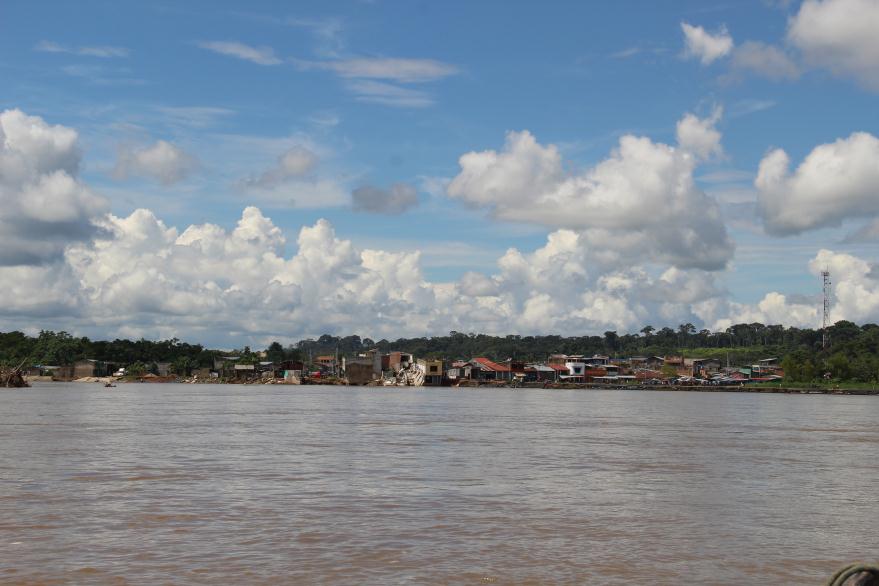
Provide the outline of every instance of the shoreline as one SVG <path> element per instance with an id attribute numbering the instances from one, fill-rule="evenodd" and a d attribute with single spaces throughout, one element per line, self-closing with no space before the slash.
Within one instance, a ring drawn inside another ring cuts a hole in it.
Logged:
<path id="1" fill-rule="evenodd" d="M 28 383 L 56 383 L 70 382 L 84 384 L 104 384 L 108 383 L 130 385 L 151 384 L 203 384 L 259 386 L 263 385 L 302 386 L 352 386 L 350 387 L 426 390 L 437 388 L 446 388 L 459 390 L 474 389 L 555 390 L 589 390 L 656 391 L 721 393 L 786 394 L 808 394 L 870 396 L 879 396 L 879 388 L 830 388 L 799 386 L 760 387 L 743 385 L 726 385 L 722 386 L 700 385 L 642 385 L 636 384 L 622 385 L 587 383 L 543 383 L 531 382 L 514 385 L 506 382 L 482 381 L 466 381 L 466 384 L 451 385 L 409 386 L 385 386 L 372 384 L 356 385 L 334 382 L 297 384 L 273 379 L 266 381 L 233 381 L 170 379 L 154 380 L 124 380 L 111 377 L 92 377 L 69 381 L 52 380 L 51 377 L 25 377 Z"/>

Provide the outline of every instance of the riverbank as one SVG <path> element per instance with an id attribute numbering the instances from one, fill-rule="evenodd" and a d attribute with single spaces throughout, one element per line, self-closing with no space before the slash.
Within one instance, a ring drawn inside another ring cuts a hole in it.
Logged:
<path id="1" fill-rule="evenodd" d="M 477 388 L 482 389 L 511 389 L 586 390 L 623 390 L 719 393 L 851 395 L 868 396 L 879 396 L 879 389 L 863 385 L 852 386 L 840 385 L 803 386 L 771 385 L 661 385 L 527 382 L 515 384 L 505 381 L 463 381 L 456 385 L 409 387 L 387 387 L 426 390 L 441 388 L 449 388 L 461 390 Z M 26 377 L 28 383 L 65 382 L 110 384 L 138 384 L 142 383 L 157 384 L 179 383 L 184 384 L 259 385 L 307 386 L 311 385 L 334 386 L 360 386 L 376 388 L 386 388 L 379 385 L 349 385 L 345 380 L 311 379 L 304 381 L 300 384 L 279 379 L 268 379 L 245 381 L 228 381 L 213 379 L 179 379 L 175 377 L 132 378 L 98 377 L 86 377 L 72 381 L 53 381 L 51 377 Z"/>
<path id="2" fill-rule="evenodd" d="M 652 391 L 672 391 L 718 393 L 789 394 L 860 395 L 870 396 L 879 396 L 879 388 L 851 387 L 840 386 L 836 387 L 767 386 L 751 385 L 650 385 L 628 384 L 562 383 L 522 383 L 517 385 L 492 383 L 477 383 L 473 380 L 473 384 L 461 385 L 454 388 L 502 388 L 535 389 L 582 390 L 629 390 Z"/>

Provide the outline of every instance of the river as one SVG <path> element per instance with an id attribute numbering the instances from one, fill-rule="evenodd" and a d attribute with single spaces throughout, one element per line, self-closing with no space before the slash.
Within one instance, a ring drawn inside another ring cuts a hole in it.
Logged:
<path id="1" fill-rule="evenodd" d="M 131 384 L 110 388 L 84 383 L 56 383 L 0 391 L 0 578 L 3 584 L 697 584 L 821 584 L 840 564 L 879 557 L 879 397 L 691 392 L 404 389 L 340 387 Z"/>

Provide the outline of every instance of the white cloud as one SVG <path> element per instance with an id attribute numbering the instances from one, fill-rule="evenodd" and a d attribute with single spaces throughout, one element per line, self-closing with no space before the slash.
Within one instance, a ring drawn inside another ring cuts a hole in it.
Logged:
<path id="1" fill-rule="evenodd" d="M 758 190 L 759 209 L 768 232 L 780 235 L 799 233 L 811 229 L 838 225 L 845 219 L 879 216 L 879 199 L 875 190 L 879 184 L 879 139 L 869 133 L 859 132 L 831 143 L 819 145 L 812 150 L 791 175 L 790 158 L 784 150 L 776 149 L 768 153 L 761 161 L 755 184 Z"/>
<path id="2" fill-rule="evenodd" d="M 85 306 L 80 284 L 69 265 L 61 261 L 39 266 L 0 266 L 0 283 L 4 283 L 0 290 L 0 319 L 8 330 L 10 325 L 18 329 L 33 328 L 35 319 L 43 319 L 48 323 L 56 323 L 69 320 L 80 315 Z"/>
<path id="3" fill-rule="evenodd" d="M 54 42 L 43 40 L 38 43 L 34 48 L 35 51 L 54 53 L 61 53 L 104 58 L 123 58 L 129 56 L 129 51 L 127 48 L 115 46 L 91 46 L 69 47 Z"/>
<path id="4" fill-rule="evenodd" d="M 418 197 L 416 189 L 411 185 L 404 183 L 395 183 L 388 190 L 369 185 L 358 187 L 352 191 L 352 206 L 355 211 L 383 214 L 400 214 L 410 209 L 418 204 Z"/>
<path id="5" fill-rule="evenodd" d="M 396 331 L 400 315 L 429 313 L 434 308 L 432 290 L 421 281 L 417 253 L 401 254 L 355 249 L 350 242 L 337 239 L 330 223 L 323 220 L 301 229 L 297 240 L 298 250 L 291 257 L 284 257 L 285 239 L 280 230 L 256 208 L 246 208 L 233 231 L 212 224 L 194 225 L 179 233 L 146 210 L 137 210 L 127 218 L 108 216 L 106 227 L 113 239 L 98 239 L 93 246 L 76 246 L 68 252 L 68 263 L 80 281 L 90 317 L 110 330 L 126 326 L 148 331 L 173 327 L 176 331 L 199 332 L 210 338 L 261 336 L 293 336 L 329 330 L 336 331 Z"/>
<path id="6" fill-rule="evenodd" d="M 160 140 L 152 145 L 141 147 L 124 147 L 119 150 L 116 165 L 113 172 L 114 176 L 120 179 L 125 179 L 131 176 L 145 177 L 159 182 L 165 185 L 171 185 L 184 179 L 198 167 L 198 160 L 179 147 L 164 140 Z"/>
<path id="7" fill-rule="evenodd" d="M 343 60 L 323 61 L 306 61 L 300 60 L 295 62 L 301 69 L 323 69 L 332 71 L 343 77 L 350 78 L 388 80 L 403 83 L 413 83 L 435 81 L 458 73 L 458 68 L 453 65 L 430 59 L 382 58 L 352 58 Z"/>
<path id="8" fill-rule="evenodd" d="M 694 26 L 682 21 L 681 26 L 685 39 L 685 56 L 698 59 L 704 65 L 708 65 L 720 58 L 728 55 L 733 49 L 733 40 L 727 31 L 725 27 L 721 27 L 715 34 L 710 33 L 700 26 Z"/>
<path id="9" fill-rule="evenodd" d="M 735 118 L 745 116 L 773 108 L 778 104 L 772 100 L 748 99 L 743 99 L 733 104 L 730 109 L 729 116 L 731 118 Z"/>
<path id="10" fill-rule="evenodd" d="M 722 116 L 722 108 L 716 107 L 709 117 L 701 119 L 689 112 L 676 124 L 676 134 L 678 143 L 681 149 L 688 151 L 703 159 L 708 159 L 714 156 L 719 156 L 724 153 L 720 143 L 721 135 L 715 126 Z"/>
<path id="11" fill-rule="evenodd" d="M 719 134 L 712 127 L 720 112 L 705 120 L 687 116 L 679 124 L 680 144 L 676 147 L 629 135 L 624 136 L 609 157 L 585 172 L 566 172 L 559 149 L 555 145 L 542 146 L 528 131 L 508 133 L 503 151 L 469 152 L 458 159 L 462 171 L 448 185 L 448 195 L 470 204 L 489 208 L 495 217 L 505 220 L 576 229 L 594 247 L 596 258 L 604 263 L 655 262 L 710 269 L 722 268 L 731 257 L 733 247 L 720 216 L 717 203 L 696 187 L 692 174 L 700 159 L 720 151 Z"/>
<path id="12" fill-rule="evenodd" d="M 616 59 L 626 59 L 637 55 L 643 51 L 642 47 L 634 46 L 613 53 L 609 56 Z"/>
<path id="13" fill-rule="evenodd" d="M 199 47 L 219 54 L 233 57 L 262 65 L 277 65 L 282 63 L 282 60 L 277 57 L 272 48 L 265 46 L 261 46 L 257 47 L 238 42 L 228 41 L 202 41 L 195 44 Z"/>
<path id="14" fill-rule="evenodd" d="M 733 51 L 731 60 L 732 76 L 737 76 L 746 72 L 753 73 L 772 80 L 790 80 L 798 78 L 800 74 L 800 68 L 787 53 L 777 47 L 754 41 L 747 41 L 739 46 Z"/>
<path id="15" fill-rule="evenodd" d="M 829 270 L 833 284 L 829 322 L 834 323 L 841 320 L 848 320 L 856 323 L 879 322 L 879 281 L 873 276 L 873 268 L 869 262 L 853 255 L 821 249 L 809 263 L 808 267 L 815 280 L 815 288 L 819 291 L 821 271 Z M 766 324 L 783 324 L 789 326 L 816 328 L 821 326 L 821 301 L 816 298 L 814 302 L 798 300 L 797 296 L 787 295 L 777 292 L 769 292 L 755 305 L 729 303 L 729 316 L 713 324 L 717 328 L 727 327 L 731 323 L 745 323 L 760 322 Z"/>
<path id="16" fill-rule="evenodd" d="M 433 105 L 434 101 L 428 93 L 418 90 L 393 85 L 387 83 L 368 80 L 360 80 L 348 83 L 347 87 L 357 96 L 358 101 L 373 103 L 396 107 L 413 108 L 419 108 Z"/>
<path id="17" fill-rule="evenodd" d="M 294 60 L 295 65 L 302 70 L 317 69 L 330 71 L 347 80 L 346 87 L 356 96 L 358 101 L 380 104 L 395 107 L 416 108 L 430 106 L 435 102 L 427 92 L 406 87 L 398 84 L 432 82 L 457 74 L 459 70 L 453 65 L 430 59 L 382 58 L 352 58 L 321 61 Z"/>
<path id="18" fill-rule="evenodd" d="M 98 231 L 92 221 L 106 209 L 108 203 L 78 180 L 80 157 L 77 133 L 68 127 L 47 125 L 41 118 L 28 116 L 19 110 L 7 110 L 0 113 L 0 266 L 38 264 L 58 259 L 69 242 L 88 239 Z"/>
<path id="19" fill-rule="evenodd" d="M 879 4 L 874 0 L 805 0 L 797 13 L 790 21 L 787 36 L 788 42 L 800 50 L 810 64 L 825 68 L 837 75 L 851 77 L 874 91 L 879 91 Z"/>
<path id="20" fill-rule="evenodd" d="M 101 336 L 183 336 L 215 345 L 266 343 L 269 339 L 292 339 L 324 333 L 357 333 L 375 338 L 434 334 L 450 330 L 496 333 L 600 333 L 606 330 L 635 331 L 646 323 L 664 325 L 713 323 L 721 327 L 734 320 L 809 326 L 817 310 L 774 292 L 753 307 L 730 303 L 710 272 L 670 268 L 655 277 L 639 266 L 617 266 L 608 270 L 592 265 L 590 244 L 574 231 L 561 229 L 549 235 L 544 246 L 527 253 L 512 248 L 498 259 L 495 274 L 467 273 L 457 283 L 432 283 L 423 278 L 419 252 L 399 253 L 360 248 L 339 237 L 326 219 L 300 229 L 294 252 L 286 252 L 287 242 L 281 230 L 257 208 L 248 207 L 232 230 L 211 224 L 192 225 L 181 231 L 164 223 L 151 212 L 140 208 L 125 218 L 109 215 L 102 222 L 104 234 L 90 243 L 74 244 L 67 249 L 64 262 L 52 267 L 0 267 L 0 277 L 14 285 L 0 292 L 0 316 L 4 322 L 76 330 L 76 324 L 87 324 Z M 836 283 L 835 319 L 874 319 L 879 312 L 879 283 L 870 277 L 871 265 L 854 257 L 821 251 L 809 266 L 813 272 L 829 266 Z"/>

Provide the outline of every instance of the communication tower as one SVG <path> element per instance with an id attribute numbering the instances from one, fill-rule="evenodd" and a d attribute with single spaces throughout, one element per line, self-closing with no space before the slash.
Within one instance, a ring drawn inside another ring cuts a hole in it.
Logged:
<path id="1" fill-rule="evenodd" d="M 828 321 L 828 316 L 830 308 L 831 282 L 829 270 L 825 269 L 821 273 L 823 281 L 823 305 L 822 328 L 822 347 L 826 350 L 830 344 L 829 336 L 827 331 Z"/>

